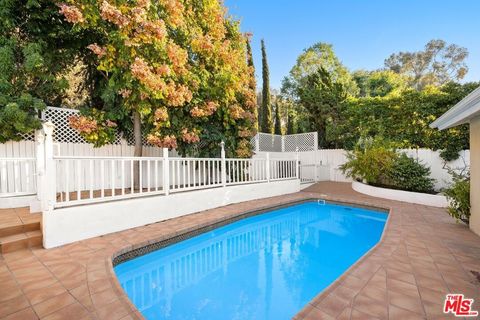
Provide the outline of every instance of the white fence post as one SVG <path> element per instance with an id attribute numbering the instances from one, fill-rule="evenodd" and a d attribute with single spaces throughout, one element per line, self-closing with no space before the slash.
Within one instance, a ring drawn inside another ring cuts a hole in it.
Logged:
<path id="1" fill-rule="evenodd" d="M 35 152 L 36 156 L 36 171 L 37 175 L 36 180 L 37 200 L 41 203 L 40 204 L 41 211 L 42 210 L 47 207 L 43 204 L 45 204 L 45 188 L 46 184 L 45 183 L 45 146 L 44 142 L 45 140 L 45 136 L 42 130 L 37 130 L 35 133 L 36 148 Z"/>
<path id="2" fill-rule="evenodd" d="M 226 165 L 225 148 L 225 144 L 223 140 L 220 145 L 221 145 L 221 178 L 223 187 L 226 187 L 227 182 Z"/>
<path id="3" fill-rule="evenodd" d="M 297 146 L 296 155 L 296 160 L 295 164 L 296 168 L 296 178 L 299 179 L 300 179 L 299 172 L 299 164 L 300 166 L 299 159 L 299 155 L 298 148 Z"/>
<path id="4" fill-rule="evenodd" d="M 266 155 L 266 177 L 268 184 L 270 181 L 270 153 L 267 152 Z"/>
<path id="5" fill-rule="evenodd" d="M 281 151 L 284 152 L 285 152 L 285 136 L 282 135 L 281 138 Z"/>
<path id="6" fill-rule="evenodd" d="M 168 148 L 163 148 L 163 187 L 165 195 L 167 196 L 169 195 L 170 187 L 170 179 L 169 160 L 169 153 Z"/>
<path id="7" fill-rule="evenodd" d="M 56 200 L 56 167 L 54 158 L 53 141 L 53 136 L 54 126 L 52 122 L 48 121 L 43 124 L 43 130 L 45 134 L 45 169 L 44 186 L 45 192 L 44 203 L 43 210 L 52 210 Z"/>

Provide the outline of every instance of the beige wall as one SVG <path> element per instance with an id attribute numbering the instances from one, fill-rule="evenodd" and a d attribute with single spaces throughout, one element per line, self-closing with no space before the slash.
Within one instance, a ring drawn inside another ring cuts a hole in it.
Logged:
<path id="1" fill-rule="evenodd" d="M 471 120 L 470 125 L 470 143 L 471 187 L 471 208 L 470 227 L 476 234 L 480 235 L 480 115 Z"/>

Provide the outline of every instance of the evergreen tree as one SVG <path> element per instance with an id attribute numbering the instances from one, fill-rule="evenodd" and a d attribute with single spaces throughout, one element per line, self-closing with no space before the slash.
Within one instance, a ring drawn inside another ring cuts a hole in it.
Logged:
<path id="1" fill-rule="evenodd" d="M 275 122 L 274 133 L 280 135 L 282 134 L 281 129 L 281 123 L 280 110 L 280 106 L 277 102 L 275 109 Z"/>
<path id="2" fill-rule="evenodd" d="M 270 96 L 269 83 L 269 72 L 266 52 L 265 43 L 263 39 L 261 40 L 262 62 L 262 72 L 263 86 L 262 95 L 261 118 L 261 122 L 260 131 L 267 133 L 273 133 L 273 127 Z"/>
<path id="3" fill-rule="evenodd" d="M 251 45 L 250 40 L 251 42 L 251 34 L 247 33 L 246 36 L 247 61 L 247 64 L 249 68 L 250 72 L 250 78 L 249 83 L 248 85 L 251 92 L 256 92 L 256 84 L 255 73 L 255 69 L 252 52 Z M 258 109 L 258 107 L 255 107 L 254 112 L 257 119 L 257 123 L 255 124 L 255 128 L 257 131 L 260 127 L 260 119 Z"/>
<path id="4" fill-rule="evenodd" d="M 292 115 L 289 111 L 287 114 L 287 127 L 286 134 L 293 134 L 295 133 L 294 126 L 294 119 Z"/>

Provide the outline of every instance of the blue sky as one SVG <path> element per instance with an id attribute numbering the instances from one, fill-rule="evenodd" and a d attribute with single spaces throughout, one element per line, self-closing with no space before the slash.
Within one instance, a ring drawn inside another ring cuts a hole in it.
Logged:
<path id="1" fill-rule="evenodd" d="M 430 39 L 441 39 L 467 48 L 470 53 L 467 63 L 470 69 L 464 81 L 480 81 L 480 0 L 329 0 L 225 0 L 225 4 L 233 16 L 241 20 L 241 31 L 254 33 L 252 45 L 255 63 L 257 80 L 261 79 L 261 64 L 260 41 L 263 37 L 266 43 L 272 88 L 280 89 L 281 81 L 295 63 L 297 56 L 306 48 L 319 41 L 333 44 L 335 52 L 340 59 L 350 70 L 363 69 L 371 70 L 382 67 L 384 60 L 392 53 L 400 51 L 419 51 Z"/>

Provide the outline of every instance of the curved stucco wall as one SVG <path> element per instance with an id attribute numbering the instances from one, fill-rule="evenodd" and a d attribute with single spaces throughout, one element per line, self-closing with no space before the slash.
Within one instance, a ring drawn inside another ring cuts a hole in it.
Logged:
<path id="1" fill-rule="evenodd" d="M 355 181 L 352 184 L 352 188 L 357 192 L 372 196 L 386 199 L 419 204 L 437 207 L 448 207 L 448 202 L 445 196 L 441 195 L 435 195 L 391 189 L 375 187 Z"/>

